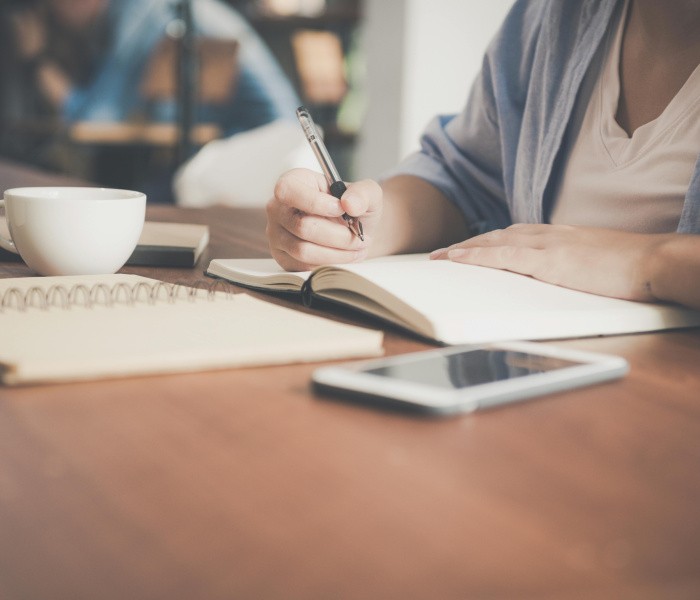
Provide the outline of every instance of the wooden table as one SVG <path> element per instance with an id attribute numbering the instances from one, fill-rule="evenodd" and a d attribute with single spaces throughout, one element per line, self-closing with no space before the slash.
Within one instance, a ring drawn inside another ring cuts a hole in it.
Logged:
<path id="1" fill-rule="evenodd" d="M 319 398 L 309 391 L 312 364 L 9 389 L 0 387 L 0 598 L 545 598 L 700 598 L 700 332 L 691 331 L 568 341 L 563 346 L 620 354 L 630 361 L 631 373 L 623 380 L 475 415 L 441 420 L 419 418 Z M 201 278 L 209 258 L 266 256 L 263 211 L 226 209 L 186 210 L 160 206 L 149 210 L 149 219 L 209 223 L 212 235 L 210 248 L 195 270 L 132 268 L 128 271 L 169 280 Z M 385 349 L 392 354 L 424 348 L 425 344 L 388 329 Z M 0 262 L 0 277 L 28 275 L 26 266 L 17 262 Z M 364 319 L 349 313 L 343 316 L 359 323 Z"/>

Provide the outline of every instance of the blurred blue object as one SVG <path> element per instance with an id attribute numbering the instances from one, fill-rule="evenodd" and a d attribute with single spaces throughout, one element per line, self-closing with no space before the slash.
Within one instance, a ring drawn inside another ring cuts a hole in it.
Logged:
<path id="1" fill-rule="evenodd" d="M 106 16 L 111 41 L 94 77 L 85 85 L 73 89 L 63 107 L 63 116 L 67 122 L 122 122 L 135 119 L 144 121 L 175 122 L 177 118 L 177 98 L 152 100 L 144 96 L 141 84 L 148 64 L 159 45 L 166 38 L 169 26 L 178 18 L 178 2 L 174 0 L 111 0 Z M 260 126 L 280 118 L 294 118 L 294 111 L 299 102 L 293 88 L 269 50 L 247 22 L 232 8 L 219 0 L 192 0 L 192 12 L 195 37 L 238 41 L 237 75 L 232 85 L 232 95 L 224 101 L 197 104 L 194 121 L 217 124 L 225 136 Z"/>

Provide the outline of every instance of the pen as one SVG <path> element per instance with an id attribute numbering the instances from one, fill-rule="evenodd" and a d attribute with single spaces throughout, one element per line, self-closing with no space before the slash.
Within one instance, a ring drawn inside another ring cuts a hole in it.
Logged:
<path id="1" fill-rule="evenodd" d="M 318 133 L 314 122 L 309 112 L 304 106 L 300 106 L 296 111 L 297 117 L 308 141 L 319 163 L 329 185 L 331 194 L 340 200 L 347 187 L 341 179 L 337 170 L 321 138 Z M 345 220 L 350 231 L 364 241 L 364 237 L 363 228 L 361 222 L 356 218 L 345 213 L 341 216 Z"/>

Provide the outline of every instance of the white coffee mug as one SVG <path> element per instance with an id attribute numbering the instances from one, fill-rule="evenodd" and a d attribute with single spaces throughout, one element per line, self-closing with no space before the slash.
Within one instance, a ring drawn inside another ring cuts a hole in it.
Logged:
<path id="1" fill-rule="evenodd" d="M 80 187 L 29 187 L 6 190 L 0 208 L 4 205 L 10 238 L 0 235 L 0 247 L 19 254 L 31 269 L 42 275 L 74 275 L 114 273 L 122 267 L 134 250 L 141 234 L 145 218 L 146 196 L 141 192 L 115 189 Z"/>

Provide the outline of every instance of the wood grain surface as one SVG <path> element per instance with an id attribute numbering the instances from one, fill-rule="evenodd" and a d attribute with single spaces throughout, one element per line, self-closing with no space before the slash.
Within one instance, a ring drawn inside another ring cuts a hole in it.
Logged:
<path id="1" fill-rule="evenodd" d="M 314 396 L 308 383 L 315 365 L 246 369 L 0 390 L 0 598 L 538 598 L 699 598 L 700 586 L 700 332 L 692 331 L 564 341 L 561 346 L 620 354 L 631 363 L 631 374 L 621 380 L 474 415 L 447 419 L 424 419 Z M 148 209 L 148 219 L 210 224 L 211 246 L 194 269 L 128 268 L 132 272 L 171 281 L 200 281 L 210 258 L 267 256 L 262 210 L 218 208 L 194 211 L 161 206 Z M 388 355 L 426 348 L 427 344 L 388 328 L 385 345 Z M 0 277 L 30 275 L 23 262 L 0 261 Z M 377 322 L 337 309 L 332 317 L 376 327 Z M 271 301 L 299 307 L 294 301 L 266 296 Z M 0 186 L 14 175 L 0 168 Z"/>

